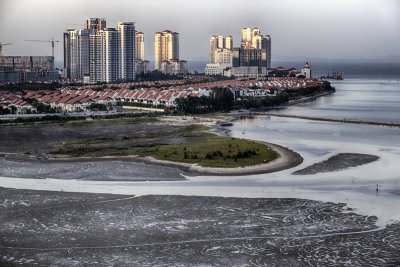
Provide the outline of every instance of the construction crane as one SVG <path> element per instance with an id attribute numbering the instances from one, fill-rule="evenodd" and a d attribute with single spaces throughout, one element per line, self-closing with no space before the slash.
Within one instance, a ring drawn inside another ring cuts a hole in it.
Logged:
<path id="1" fill-rule="evenodd" d="M 53 37 L 51 40 L 24 40 L 27 41 L 40 42 L 44 42 L 51 43 L 52 49 L 52 56 L 54 59 L 54 50 L 55 44 L 56 42 L 60 42 L 59 40 L 55 40 Z"/>
<path id="2" fill-rule="evenodd" d="M 14 44 L 12 43 L 4 43 L 4 44 L 0 42 L 0 56 L 3 56 L 2 51 L 3 46 L 10 45 Z"/>

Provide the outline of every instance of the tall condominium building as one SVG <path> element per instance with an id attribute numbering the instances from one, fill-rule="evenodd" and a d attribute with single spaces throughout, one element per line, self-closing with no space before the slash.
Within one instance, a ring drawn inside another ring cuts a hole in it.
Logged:
<path id="1" fill-rule="evenodd" d="M 225 47 L 223 47 L 229 50 L 232 50 L 233 48 L 233 40 L 232 36 L 229 35 L 225 37 Z"/>
<path id="2" fill-rule="evenodd" d="M 135 45 L 136 65 L 136 72 L 137 74 L 148 73 L 149 71 L 149 61 L 144 59 L 144 33 L 142 32 L 136 32 L 135 37 Z"/>
<path id="3" fill-rule="evenodd" d="M 106 25 L 105 19 L 101 18 L 90 18 L 86 20 L 86 29 L 73 29 L 67 30 L 64 34 L 64 76 L 68 78 L 73 79 L 82 80 L 84 76 L 88 76 L 90 73 L 90 60 L 89 43 L 90 35 L 96 33 L 97 31 L 105 29 Z"/>
<path id="4" fill-rule="evenodd" d="M 135 57 L 137 61 L 143 61 L 144 59 L 144 33 L 142 32 L 136 32 L 135 35 Z"/>
<path id="5" fill-rule="evenodd" d="M 219 42 L 218 36 L 213 35 L 213 36 L 210 37 L 210 62 L 213 64 L 215 64 L 215 52 L 218 48 Z"/>
<path id="6" fill-rule="evenodd" d="M 90 35 L 90 83 L 103 82 L 112 82 L 117 81 L 121 79 L 121 69 L 120 44 L 120 32 L 114 28 L 105 28 L 104 30 L 100 30 L 95 32 Z"/>
<path id="7" fill-rule="evenodd" d="M 179 59 L 179 34 L 168 30 L 163 31 L 155 33 L 155 69 L 160 71 L 161 67 L 161 63 L 164 61 L 168 61 L 174 59 Z"/>
<path id="8" fill-rule="evenodd" d="M 107 82 L 111 82 L 116 81 L 121 79 L 120 70 L 121 72 L 120 55 L 121 50 L 120 47 L 120 33 L 114 28 L 106 28 L 100 32 L 103 38 L 103 73 L 103 81 Z M 133 50 L 133 47 L 130 49 Z"/>
<path id="9" fill-rule="evenodd" d="M 90 42 L 89 41 L 90 46 L 89 53 L 89 63 L 90 69 L 89 67 L 90 72 L 89 77 L 90 75 L 90 82 L 93 83 L 99 82 L 103 81 L 103 36 L 101 32 L 100 31 L 96 31 L 92 33 L 91 33 L 89 38 Z"/>
<path id="10" fill-rule="evenodd" d="M 260 31 L 259 28 L 255 27 L 257 28 L 243 28 L 242 30 L 242 34 L 241 47 L 244 48 L 256 48 L 255 45 L 255 37 L 259 36 L 260 35 Z"/>
<path id="11" fill-rule="evenodd" d="M 133 22 L 121 22 L 118 24 L 118 28 L 119 36 L 116 38 L 120 38 L 120 54 L 119 52 L 120 60 L 120 80 L 133 80 L 135 77 L 135 26 Z"/>
<path id="12" fill-rule="evenodd" d="M 217 62 L 217 57 L 216 53 L 221 51 L 224 50 L 231 50 L 233 47 L 233 40 L 232 36 L 226 36 L 228 37 L 214 35 L 210 37 L 210 60 L 211 64 L 221 63 L 223 62 Z"/>
<path id="13" fill-rule="evenodd" d="M 92 30 L 104 30 L 106 27 L 106 20 L 103 18 L 90 18 L 86 20 L 86 28 Z"/>
<path id="14" fill-rule="evenodd" d="M 67 30 L 64 34 L 64 76 L 73 79 L 80 79 L 89 74 L 89 37 L 91 30 L 87 29 L 73 29 Z"/>
<path id="15" fill-rule="evenodd" d="M 101 18 L 91 18 L 86 21 L 86 29 L 77 29 L 67 30 L 64 34 L 64 67 L 65 77 L 85 81 L 89 80 L 91 83 L 102 82 L 126 81 L 135 79 L 136 70 L 135 49 L 135 26 L 133 22 L 120 22 L 117 28 L 106 28 L 106 21 Z"/>
<path id="16" fill-rule="evenodd" d="M 271 65 L 271 36 L 267 35 L 263 36 L 258 28 L 242 28 L 242 33 L 241 48 L 234 48 L 232 54 L 232 74 L 236 76 L 246 76 L 255 77 L 267 75 L 268 70 Z"/>

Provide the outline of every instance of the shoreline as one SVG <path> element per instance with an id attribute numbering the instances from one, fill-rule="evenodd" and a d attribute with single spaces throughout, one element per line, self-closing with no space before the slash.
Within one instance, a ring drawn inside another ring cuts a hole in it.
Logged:
<path id="1" fill-rule="evenodd" d="M 278 153 L 278 158 L 272 161 L 267 163 L 250 166 L 230 168 L 204 167 L 197 164 L 193 164 L 169 161 L 161 160 L 157 159 L 153 157 L 147 157 L 141 158 L 144 162 L 152 164 L 156 164 L 166 166 L 173 166 L 182 168 L 189 173 L 204 175 L 231 176 L 247 175 L 258 174 L 270 173 L 292 168 L 298 166 L 303 162 L 303 158 L 297 153 L 289 149 L 272 143 L 259 142 L 266 145 Z"/>
<path id="2" fill-rule="evenodd" d="M 90 162 L 112 161 L 133 162 L 143 163 L 153 165 L 151 164 L 168 167 L 175 167 L 185 172 L 190 175 L 206 175 L 229 176 L 234 176 L 258 174 L 269 173 L 280 171 L 295 167 L 299 165 L 303 162 L 303 158 L 297 153 L 285 147 L 275 144 L 263 142 L 259 142 L 269 147 L 278 153 L 278 158 L 270 162 L 251 166 L 231 168 L 223 168 L 203 167 L 197 164 L 160 160 L 150 156 L 146 157 L 140 157 L 135 155 L 127 156 L 116 156 L 94 157 L 66 158 L 68 157 L 60 158 L 48 158 L 46 162 L 63 163 Z M 33 162 L 36 160 L 30 160 Z"/>

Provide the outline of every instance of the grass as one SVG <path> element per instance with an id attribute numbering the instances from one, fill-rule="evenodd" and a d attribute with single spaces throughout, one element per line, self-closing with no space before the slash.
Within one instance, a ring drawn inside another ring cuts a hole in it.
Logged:
<path id="1" fill-rule="evenodd" d="M 23 127 L 27 125 L 36 125 L 45 126 L 47 125 L 51 127 L 54 125 L 82 126 L 87 125 L 96 125 L 96 124 L 100 125 L 121 124 L 135 124 L 146 123 L 159 122 L 159 118 L 155 115 L 153 116 L 145 116 L 125 117 L 105 118 L 83 119 L 68 119 L 62 120 L 64 119 L 56 120 L 35 120 L 19 122 L 8 122 L 4 123 L 0 121 L 1 126 L 21 126 Z"/>
<path id="2" fill-rule="evenodd" d="M 277 158 L 277 153 L 265 145 L 252 141 L 241 139 L 217 136 L 212 134 L 204 134 L 194 141 L 187 144 L 169 145 L 163 145 L 145 149 L 139 152 L 139 156 L 151 156 L 157 159 L 178 162 L 197 164 L 204 167 L 220 167 L 224 168 L 233 167 L 242 167 L 255 165 L 269 162 Z"/>

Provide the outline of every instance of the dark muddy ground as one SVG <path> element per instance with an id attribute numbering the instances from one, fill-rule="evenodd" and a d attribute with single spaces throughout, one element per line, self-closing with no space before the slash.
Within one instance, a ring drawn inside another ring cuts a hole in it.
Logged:
<path id="1" fill-rule="evenodd" d="M 94 143 L 98 146 L 111 146 L 116 150 L 125 148 L 130 146 L 139 147 L 155 144 L 168 144 L 189 142 L 187 138 L 165 134 L 185 128 L 182 126 L 177 126 L 156 122 L 151 123 L 145 122 L 138 122 L 127 120 L 108 121 L 97 123 L 61 123 L 37 125 L 13 126 L 0 126 L 0 176 L 27 178 L 52 178 L 98 180 L 125 180 L 140 181 L 147 180 L 151 181 L 158 180 L 182 180 L 184 171 L 171 167 L 144 163 L 139 160 L 126 159 L 110 160 L 98 160 L 73 159 L 69 161 L 56 161 L 47 159 L 55 155 L 50 154 L 64 144 L 70 144 L 76 142 L 83 142 Z"/>
<path id="2" fill-rule="evenodd" d="M 111 140 L 115 146 L 140 145 L 154 143 L 168 143 L 181 142 L 185 140 L 175 140 L 169 136 L 165 136 L 166 132 L 172 131 L 183 128 L 183 126 L 176 126 L 155 122 L 149 123 L 126 119 L 119 121 L 110 121 L 91 123 L 61 123 L 32 125 L 10 126 L 0 126 L 0 153 L 11 153 L 22 154 L 26 156 L 36 157 L 40 158 L 64 143 L 70 143 L 76 141 L 93 140 L 97 139 L 99 144 L 104 143 Z"/>
<path id="3" fill-rule="evenodd" d="M 341 204 L 295 199 L 258 199 L 170 196 L 147 196 L 139 197 L 116 195 L 54 192 L 7 189 L 0 189 L 0 266 L 400 266 L 400 225 L 396 223 L 380 230 L 375 223 L 377 218 L 357 215 Z"/>
<path id="4" fill-rule="evenodd" d="M 137 160 L 124 159 L 116 160 L 85 160 L 51 161 L 35 161 L 37 160 L 17 161 L 9 160 L 0 157 L 0 176 L 8 177 L 42 179 L 50 178 L 59 179 L 77 179 L 97 181 L 168 181 L 185 180 L 184 174 L 189 175 L 184 171 L 172 166 L 151 165 Z"/>
<path id="5" fill-rule="evenodd" d="M 379 158 L 378 156 L 365 154 L 349 153 L 340 153 L 335 155 L 324 161 L 317 163 L 295 172 L 292 174 L 299 175 L 306 175 L 337 171 L 359 166 L 373 162 L 378 160 Z"/>

